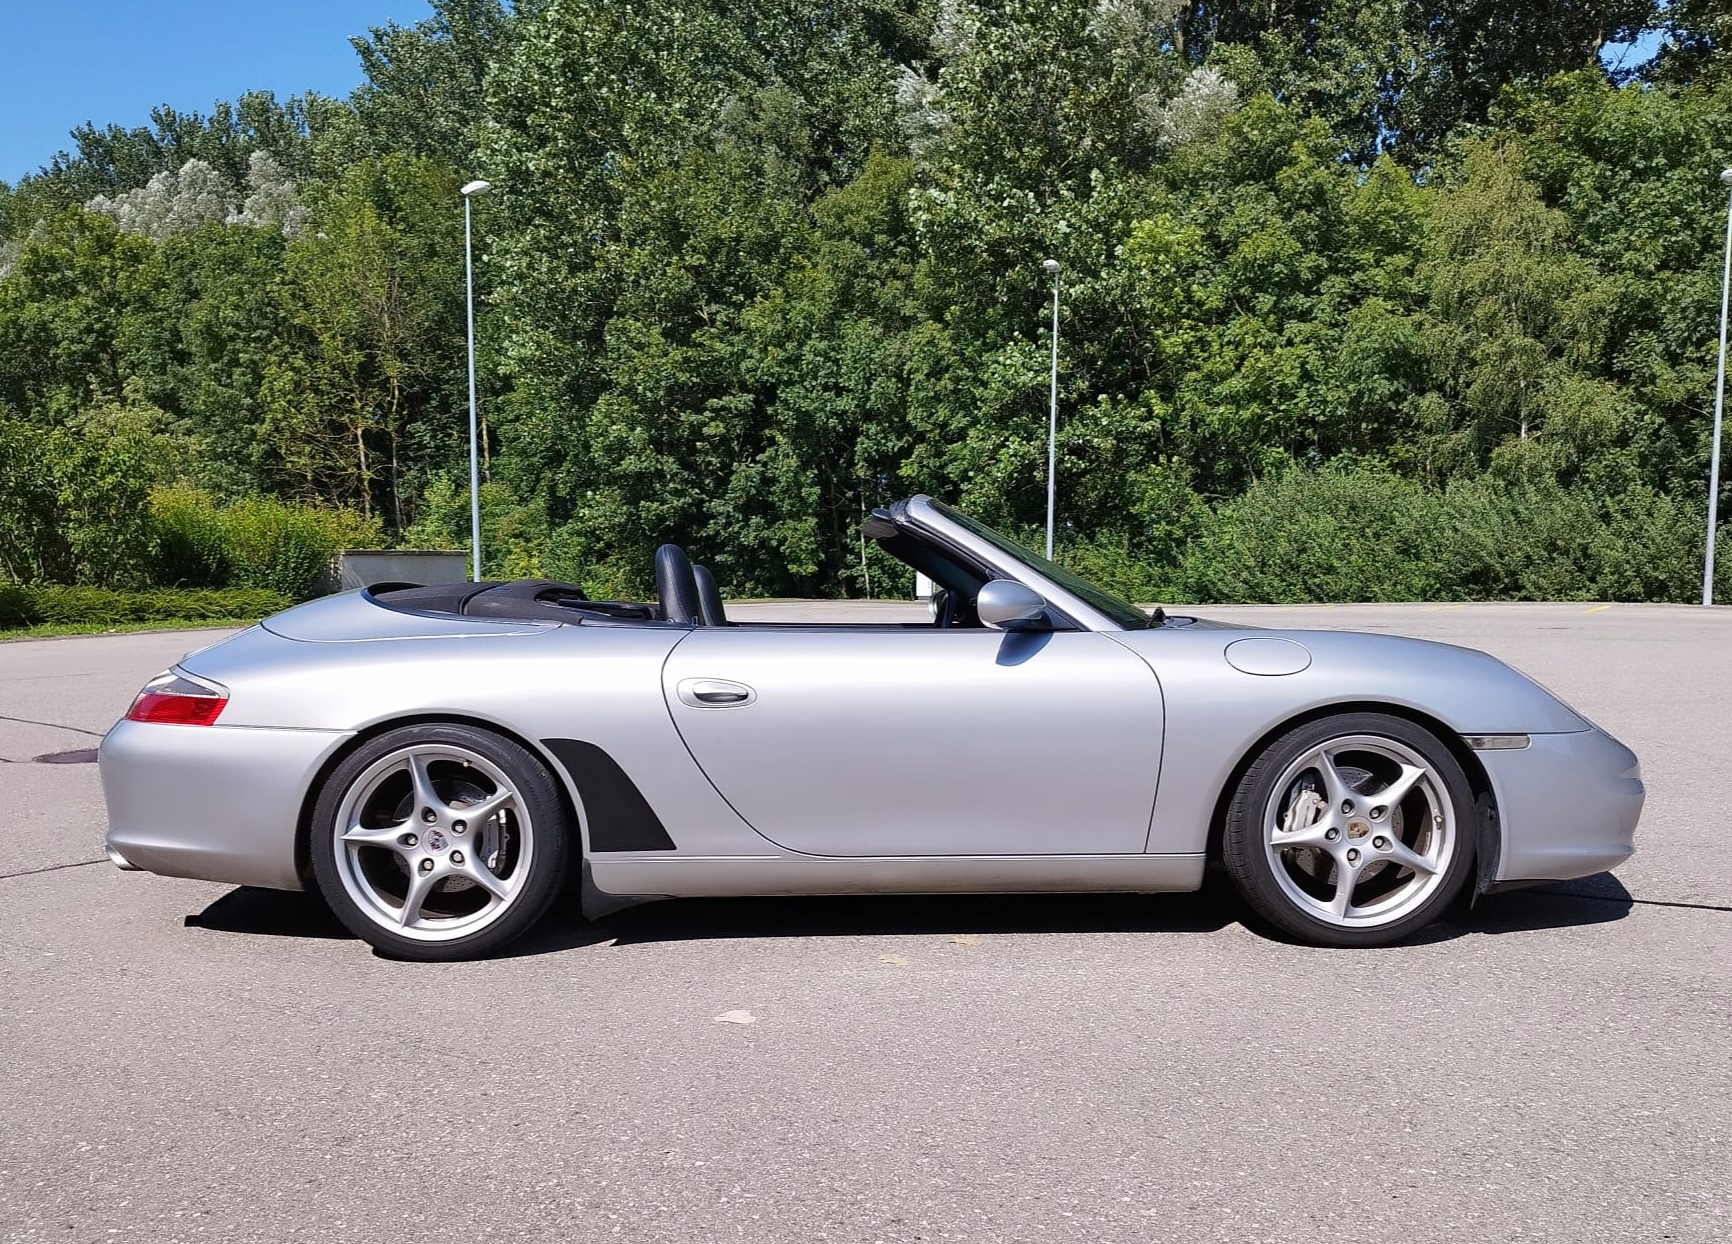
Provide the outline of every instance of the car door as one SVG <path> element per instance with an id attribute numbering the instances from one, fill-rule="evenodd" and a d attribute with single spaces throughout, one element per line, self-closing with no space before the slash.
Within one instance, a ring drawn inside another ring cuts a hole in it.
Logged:
<path id="1" fill-rule="evenodd" d="M 1104 635 L 1079 631 L 1031 634 L 933 628 L 748 626 L 697 629 L 673 650 L 664 667 L 664 692 L 672 718 L 691 752 L 716 788 L 758 833 L 784 848 L 825 856 L 998 855 L 1141 853 L 1146 844 L 1162 746 L 1163 713 L 1159 684 L 1146 662 Z"/>

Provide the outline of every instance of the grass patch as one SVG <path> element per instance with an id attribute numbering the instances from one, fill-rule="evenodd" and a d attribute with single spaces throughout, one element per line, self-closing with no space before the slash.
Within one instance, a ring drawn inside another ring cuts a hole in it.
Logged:
<path id="1" fill-rule="evenodd" d="M 112 623 L 47 623 L 21 627 L 0 627 L 0 642 L 18 640 L 165 631 L 242 628 L 252 625 L 260 620 L 257 616 L 241 618 L 214 619 L 210 618 L 178 618 Z"/>
<path id="2" fill-rule="evenodd" d="M 212 624 L 240 619 L 255 620 L 287 608 L 293 601 L 280 593 L 257 589 L 161 589 L 142 591 L 118 591 L 80 586 L 48 585 L 34 586 L 0 585 L 0 628 L 11 630 L 60 625 L 89 628 L 98 633 L 130 624 L 147 624 L 150 630 L 172 623 Z"/>

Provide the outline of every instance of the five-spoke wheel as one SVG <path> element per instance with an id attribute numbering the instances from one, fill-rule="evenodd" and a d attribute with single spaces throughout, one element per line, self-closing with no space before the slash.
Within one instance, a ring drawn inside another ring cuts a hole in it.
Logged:
<path id="1" fill-rule="evenodd" d="M 1273 742 L 1249 767 L 1229 808 L 1223 838 L 1223 859 L 1238 888 L 1256 912 L 1287 933 L 1321 945 L 1364 946 L 1395 942 L 1430 922 L 1465 885 L 1473 857 L 1472 794 L 1459 762 L 1433 734 L 1406 720 L 1380 714 L 1350 714 L 1304 724 Z"/>
<path id="2" fill-rule="evenodd" d="M 353 932 L 389 954 L 416 959 L 469 958 L 496 950 L 522 933 L 546 910 L 567 872 L 568 835 L 553 778 L 536 758 L 511 740 L 466 726 L 424 725 L 393 730 L 366 743 L 339 765 L 324 787 L 315 813 L 312 852 L 315 876 L 326 901 Z"/>

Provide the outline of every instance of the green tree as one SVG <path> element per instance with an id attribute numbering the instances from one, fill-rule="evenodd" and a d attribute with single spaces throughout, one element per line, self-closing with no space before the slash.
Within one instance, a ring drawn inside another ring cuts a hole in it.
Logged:
<path id="1" fill-rule="evenodd" d="M 122 233 L 111 219 L 73 207 L 42 221 L 19 248 L 10 273 L 0 283 L 0 402 L 40 420 L 63 421 L 98 397 L 120 398 L 130 371 L 125 342 L 130 336 L 151 331 L 148 320 L 151 244 L 142 238 Z"/>
<path id="2" fill-rule="evenodd" d="M 457 175 L 441 163 L 414 157 L 393 156 L 360 162 L 337 184 L 319 189 L 310 200 L 308 226 L 285 247 L 280 288 L 287 330 L 266 366 L 262 382 L 265 437 L 300 495 L 357 507 L 369 518 L 378 510 L 396 530 L 412 522 L 417 468 L 410 451 L 450 446 L 453 431 L 443 399 L 453 386 L 461 339 L 459 330 L 460 224 L 454 225 Z"/>
<path id="3" fill-rule="evenodd" d="M 468 167 L 475 150 L 477 132 L 487 117 L 485 87 L 488 71 L 508 58 L 520 19 L 499 0 L 433 0 L 431 18 L 407 27 L 389 23 L 351 40 L 367 79 L 353 95 L 353 124 L 365 152 L 378 156 L 389 154 L 422 156 L 457 167 Z"/>
<path id="4" fill-rule="evenodd" d="M 1431 220 L 1433 256 L 1428 273 L 1438 325 L 1434 349 L 1439 369 L 1465 417 L 1463 426 L 1483 455 L 1511 436 L 1524 441 L 1561 417 L 1591 421 L 1606 410 L 1576 373 L 1599 360 L 1605 341 L 1610 299 L 1589 264 L 1571 250 L 1568 217 L 1541 202 L 1537 187 L 1521 176 L 1519 152 L 1481 142 L 1469 145 L 1460 184 L 1438 198 Z M 1571 430 L 1578 437 L 1593 438 L 1596 430 L 1585 425 Z"/>
<path id="5" fill-rule="evenodd" d="M 840 4 L 816 16 L 787 3 L 709 4 L 663 2 L 638 7 L 578 3 L 550 7 L 524 28 L 510 72 L 494 80 L 491 167 L 498 170 L 503 236 L 492 266 L 510 327 L 504 343 L 513 385 L 500 434 L 516 491 L 543 504 L 556 527 L 575 522 L 586 556 L 621 560 L 640 575 L 655 544 L 676 535 L 735 560 L 727 569 L 736 588 L 816 584 L 824 555 L 816 511 L 836 506 L 835 492 L 812 479 L 811 436 L 788 436 L 773 417 L 778 373 L 753 356 L 750 307 L 775 293 L 814 239 L 810 204 L 860 173 L 874 138 L 891 137 L 890 67 L 877 53 L 868 9 Z"/>
<path id="6" fill-rule="evenodd" d="M 98 400 L 57 426 L 35 424 L 0 411 L 0 568 L 10 580 L 26 583 L 80 583 L 106 587 L 131 587 L 143 584 L 150 542 L 147 500 L 152 487 L 172 473 L 185 449 L 163 435 L 163 414 L 142 404 Z"/>

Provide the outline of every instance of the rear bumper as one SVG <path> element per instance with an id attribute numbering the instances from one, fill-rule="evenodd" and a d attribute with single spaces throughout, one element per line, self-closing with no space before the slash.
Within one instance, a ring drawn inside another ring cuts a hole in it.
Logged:
<path id="1" fill-rule="evenodd" d="M 302 889 L 295 858 L 296 831 L 306 794 L 323 763 L 351 736 L 344 732 L 170 725 L 121 721 L 103 739 L 98 758 L 109 823 L 106 844 L 118 864 L 163 875 L 288 890 Z"/>
<path id="2" fill-rule="evenodd" d="M 1634 852 L 1633 837 L 1646 795 L 1634 752 L 1598 728 L 1578 732 L 1533 735 L 1527 749 L 1477 752 L 1491 780 L 1497 800 L 1503 842 L 1494 883 L 1573 879 L 1616 868 Z"/>

